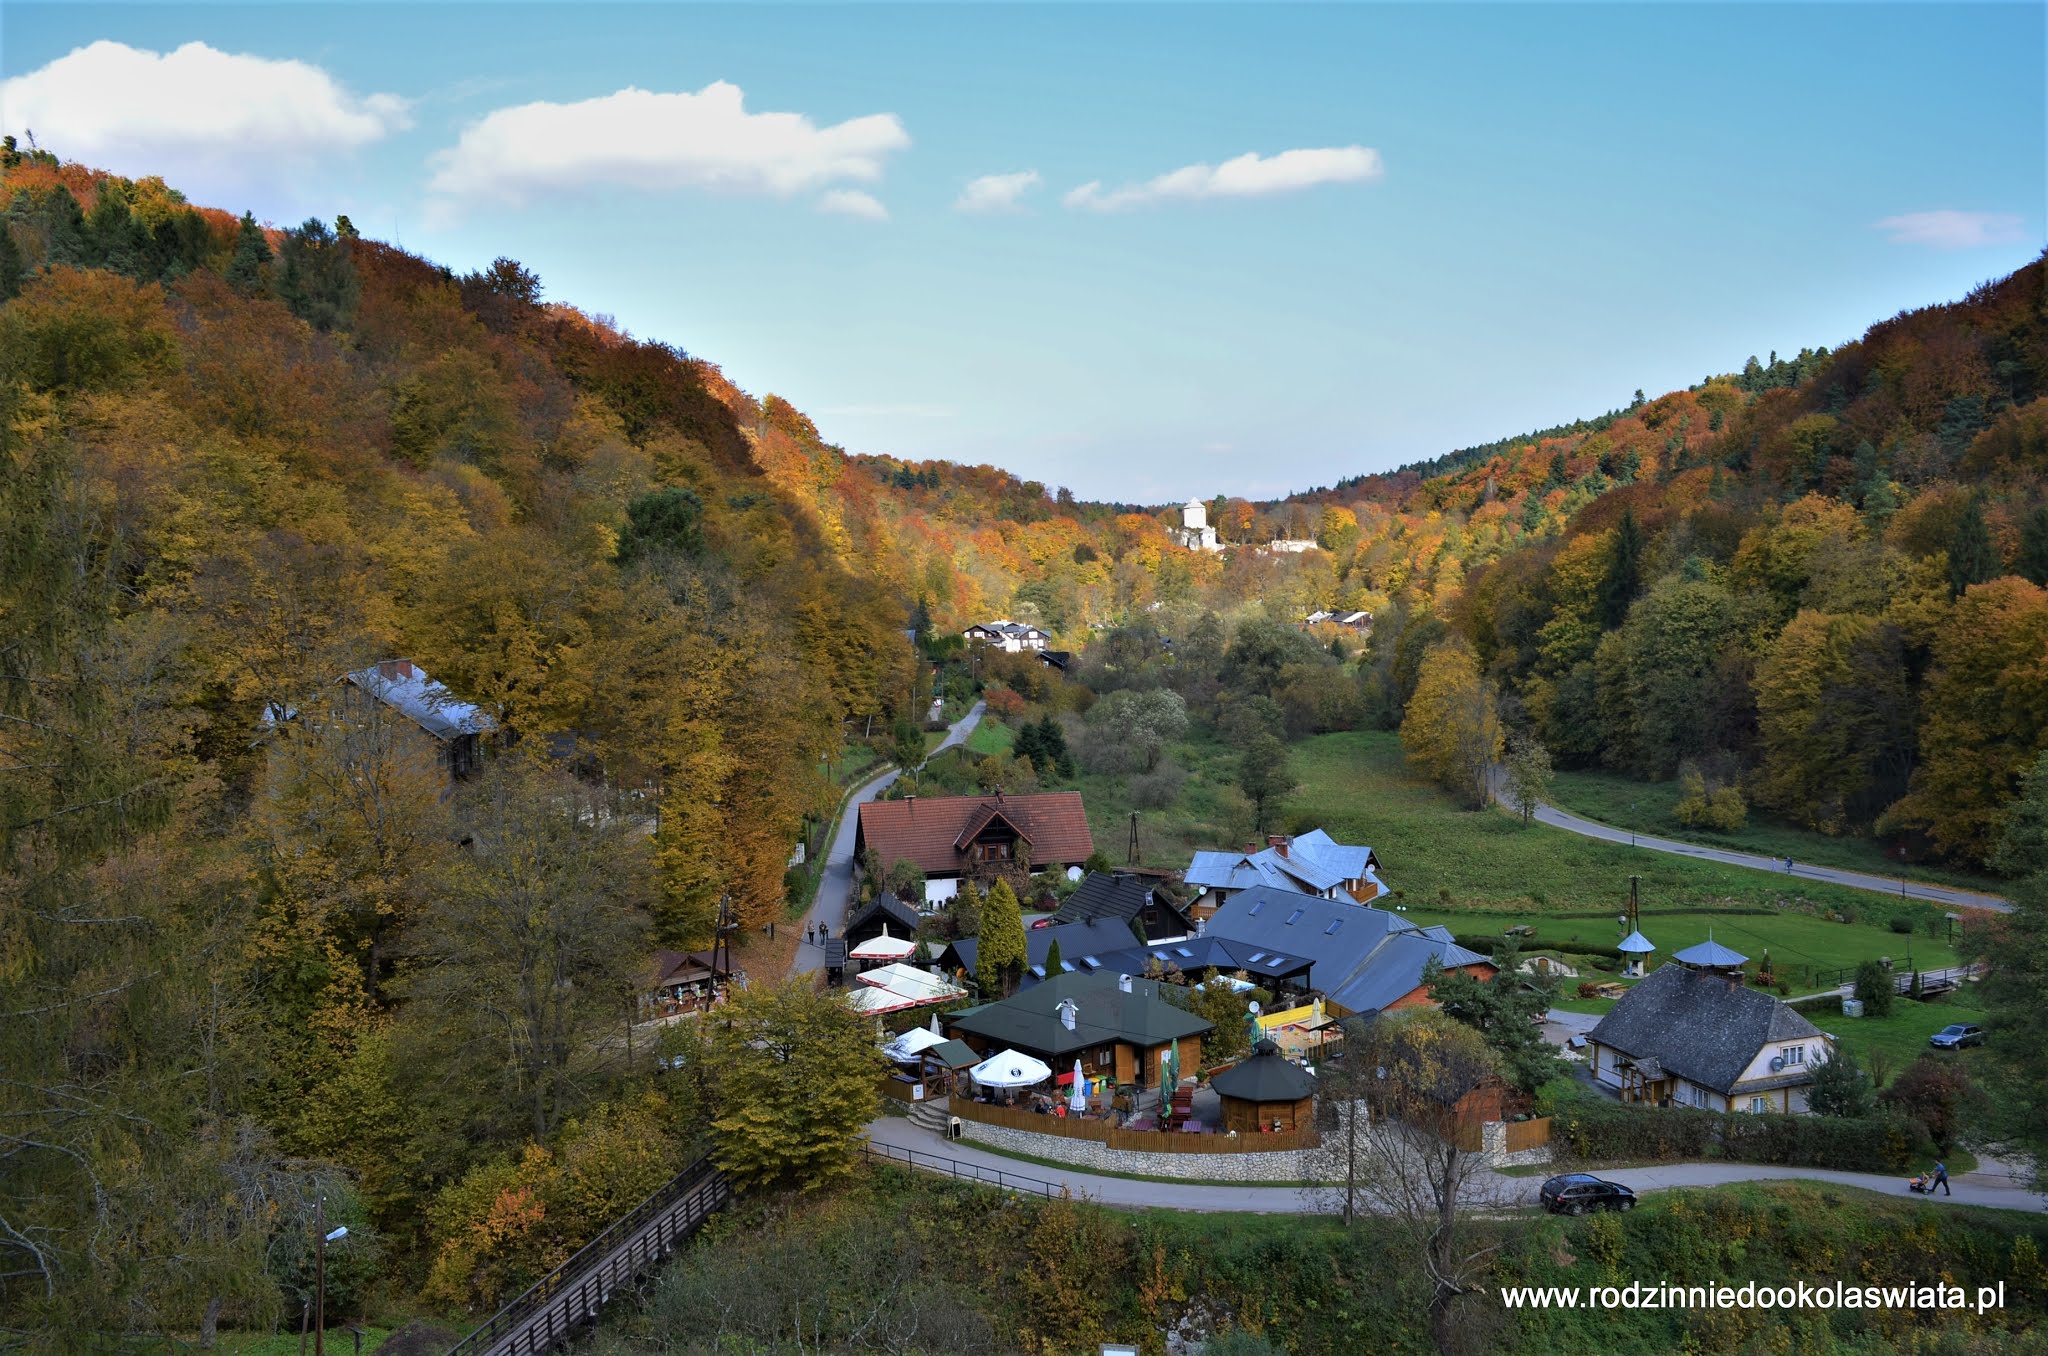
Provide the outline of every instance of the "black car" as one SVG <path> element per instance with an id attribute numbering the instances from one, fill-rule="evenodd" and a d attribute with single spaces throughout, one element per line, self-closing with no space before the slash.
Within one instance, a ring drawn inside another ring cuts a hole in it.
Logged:
<path id="1" fill-rule="evenodd" d="M 1636 1205 L 1636 1194 L 1627 1187 L 1586 1174 L 1567 1174 L 1551 1178 L 1543 1183 L 1540 1193 L 1540 1201 L 1544 1207 L 1554 1213 L 1578 1215 L 1597 1210 L 1627 1211 Z"/>
<path id="2" fill-rule="evenodd" d="M 1981 1027 L 1973 1024 L 1951 1024 L 1930 1037 L 1930 1043 L 1934 1048 L 1949 1049 L 1961 1048 L 1982 1044 L 1983 1032 Z"/>

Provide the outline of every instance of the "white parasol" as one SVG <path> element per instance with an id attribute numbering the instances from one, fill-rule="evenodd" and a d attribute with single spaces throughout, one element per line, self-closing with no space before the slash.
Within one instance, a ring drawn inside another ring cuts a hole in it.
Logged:
<path id="1" fill-rule="evenodd" d="M 1050 1079 L 1052 1075 L 1049 1067 L 1034 1057 L 1013 1049 L 1008 1049 L 976 1065 L 970 1072 L 972 1079 L 980 1086 L 1005 1089 L 1035 1086 Z"/>
<path id="2" fill-rule="evenodd" d="M 1077 1058 L 1074 1063 L 1072 1089 L 1069 1101 L 1070 1110 L 1074 1112 L 1084 1112 L 1087 1107 L 1087 1080 L 1083 1074 L 1081 1061 Z"/>
<path id="3" fill-rule="evenodd" d="M 885 927 L 880 935 L 863 942 L 849 951 L 849 957 L 856 960 L 900 960 L 911 955 L 917 949 L 913 940 L 892 937 Z"/>
<path id="4" fill-rule="evenodd" d="M 923 1051 L 943 1043 L 943 1038 L 919 1026 L 905 1031 L 883 1048 L 884 1055 L 894 1061 L 910 1061 Z"/>

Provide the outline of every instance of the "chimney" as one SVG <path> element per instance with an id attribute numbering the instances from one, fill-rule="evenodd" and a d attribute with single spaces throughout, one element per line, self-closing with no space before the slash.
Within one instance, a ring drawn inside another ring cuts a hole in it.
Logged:
<path id="1" fill-rule="evenodd" d="M 917 798 L 916 793 L 910 793 L 905 796 L 904 800 L 911 813 L 914 813 L 914 809 Z"/>
<path id="2" fill-rule="evenodd" d="M 408 659 L 394 659 L 380 662 L 376 667 L 380 675 L 389 680 L 408 680 L 416 675 L 415 665 Z"/>
<path id="3" fill-rule="evenodd" d="M 1071 998 L 1062 1000 L 1058 1007 L 1061 1022 L 1065 1029 L 1072 1031 L 1076 1029 L 1076 1018 L 1077 1006 Z"/>
<path id="4" fill-rule="evenodd" d="M 1120 991 L 1126 993 L 1132 992 L 1132 978 L 1130 974 L 1126 973 L 1119 974 L 1118 986 Z"/>
<path id="5" fill-rule="evenodd" d="M 1283 858 L 1288 856 L 1288 851 L 1291 841 L 1291 835 L 1270 835 L 1267 840 L 1268 846 L 1277 851 Z"/>
<path id="6" fill-rule="evenodd" d="M 1245 855 L 1254 855 L 1258 850 L 1258 845 L 1253 842 L 1247 842 L 1244 849 Z"/>

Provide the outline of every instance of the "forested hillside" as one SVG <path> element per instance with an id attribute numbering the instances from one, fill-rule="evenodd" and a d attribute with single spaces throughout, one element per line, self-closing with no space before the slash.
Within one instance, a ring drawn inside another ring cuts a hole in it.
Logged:
<path id="1" fill-rule="evenodd" d="M 188 206 L 160 182 L 115 179 L 9 148 L 0 195 L 0 874 L 0 1312 L 14 1335 L 62 1347 L 64 1332 L 210 1331 L 214 1321 L 264 1323 L 308 1275 L 294 1248 L 318 1194 L 372 1254 L 378 1237 L 408 1271 L 436 1244 L 422 1208 L 444 1184 L 524 1141 L 602 1144 L 633 1108 L 606 1109 L 622 1085 L 589 1031 L 618 1032 L 654 943 L 702 945 L 722 896 L 749 927 L 782 916 L 785 864 L 804 818 L 830 802 L 819 759 L 838 748 L 842 719 L 897 714 L 912 695 L 902 602 L 848 568 L 859 557 L 760 468 L 754 408 L 705 364 L 539 299 L 539 280 L 508 261 L 467 277 L 319 221 L 283 233 Z M 341 710 L 340 675 L 402 655 L 489 715 L 499 748 L 488 775 L 456 787 L 403 756 L 393 722 Z M 626 1191 L 661 1165 L 626 1162 L 607 1186 Z"/>
<path id="2" fill-rule="evenodd" d="M 623 1071 L 618 1034 L 651 946 L 704 943 L 722 899 L 750 929 L 784 917 L 786 863 L 803 821 L 833 803 L 826 761 L 851 733 L 898 739 L 932 695 L 903 630 L 1015 615 L 1088 652 L 1076 692 L 1174 687 L 1203 721 L 1274 756 L 1266 801 L 1285 792 L 1282 736 L 1404 722 L 1462 788 L 1505 730 L 1540 739 L 1558 761 L 1698 778 L 1704 806 L 1747 800 L 1830 832 L 1896 832 L 1918 850 L 2001 867 L 2021 781 L 2048 739 L 2048 336 L 2039 263 L 1958 303 L 1898 317 L 1832 353 L 1808 353 L 1560 429 L 1271 505 L 1202 496 L 1230 550 L 1187 552 L 1168 533 L 1179 510 L 1091 504 L 993 469 L 845 455 L 784 400 L 741 393 L 710 364 L 561 304 L 513 260 L 464 275 L 358 235 L 345 217 L 279 230 L 9 144 L 0 165 L 0 819 L 0 1326 L 49 1348 L 65 1333 L 142 1334 L 268 1324 L 308 1289 L 303 1240 L 316 1198 L 355 1229 L 357 1286 L 378 1271 L 458 1303 L 491 1289 L 460 1263 L 515 1222 L 541 1265 L 670 1170 L 682 1110 Z M 456 785 L 403 756 L 392 727 L 345 707 L 341 674 L 405 656 L 488 716 L 495 750 L 482 774 Z M 1154 800 L 1176 794 L 1155 749 L 1110 747 L 1136 692 L 1081 730 L 1087 762 L 1145 774 Z M 1371 610 L 1373 634 L 1304 636 L 1292 624 L 1317 606 Z M 1274 535 L 1317 540 L 1302 554 L 1259 550 Z"/>

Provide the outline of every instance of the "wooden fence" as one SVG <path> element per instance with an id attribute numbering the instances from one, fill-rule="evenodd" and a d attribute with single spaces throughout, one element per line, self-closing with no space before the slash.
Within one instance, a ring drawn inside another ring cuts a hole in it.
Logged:
<path id="1" fill-rule="evenodd" d="M 1160 1153 L 1227 1154 L 1272 1152 L 1312 1148 L 1320 1142 L 1314 1128 L 1254 1134 L 1187 1133 L 1117 1129 L 1107 1122 L 1033 1113 L 955 1098 L 951 1100 L 951 1113 L 965 1120 L 1056 1137 L 1095 1141 L 1115 1150 Z"/>
<path id="2" fill-rule="evenodd" d="M 884 1075 L 880 1080 L 881 1090 L 885 1096 L 900 1102 L 909 1103 L 922 1100 L 914 1095 L 915 1083 L 904 1081 L 892 1075 Z"/>
<path id="3" fill-rule="evenodd" d="M 1524 1121 L 1506 1123 L 1505 1152 L 1516 1153 L 1545 1146 L 1550 1143 L 1552 1123 L 1550 1118 L 1545 1117 Z"/>

